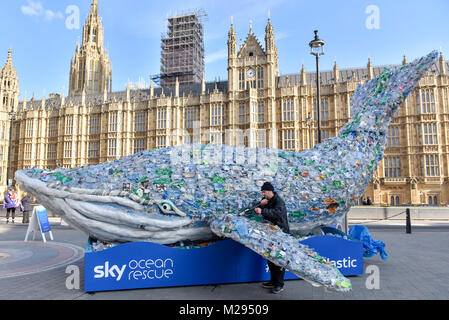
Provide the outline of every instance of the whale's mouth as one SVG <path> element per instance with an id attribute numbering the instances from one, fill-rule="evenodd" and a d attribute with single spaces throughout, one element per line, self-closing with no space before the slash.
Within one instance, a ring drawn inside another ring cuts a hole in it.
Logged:
<path id="1" fill-rule="evenodd" d="M 117 195 L 101 195 L 81 189 L 51 187 L 41 180 L 28 176 L 25 170 L 16 171 L 15 177 L 21 187 L 26 191 L 35 196 L 38 201 L 51 212 L 60 216 L 69 224 L 100 240 L 113 242 L 142 241 L 149 241 L 162 244 L 169 244 L 184 240 L 208 240 L 214 237 L 208 225 L 199 226 L 169 201 L 154 200 L 150 205 L 143 205 L 131 199 Z"/>

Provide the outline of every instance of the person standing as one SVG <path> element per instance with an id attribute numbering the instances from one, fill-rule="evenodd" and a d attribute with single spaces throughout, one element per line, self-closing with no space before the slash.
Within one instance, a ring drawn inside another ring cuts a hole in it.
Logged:
<path id="1" fill-rule="evenodd" d="M 367 205 L 372 205 L 372 201 L 368 195 L 366 202 Z"/>
<path id="2" fill-rule="evenodd" d="M 29 215 L 32 210 L 31 203 L 31 199 L 29 195 L 25 192 L 23 197 L 21 200 L 21 204 L 23 208 L 23 214 L 22 223 L 27 224 L 25 223 L 29 223 Z"/>
<path id="3" fill-rule="evenodd" d="M 12 223 L 16 223 L 14 222 L 15 216 L 15 208 L 16 208 L 18 204 L 17 199 L 15 192 L 13 188 L 9 187 L 7 192 L 4 198 L 4 202 L 3 207 L 7 209 L 6 219 L 7 219 L 6 223 L 9 223 L 9 218 L 11 212 L 12 222 Z"/>
<path id="4" fill-rule="evenodd" d="M 257 214 L 261 214 L 263 218 L 280 227 L 283 232 L 289 233 L 289 229 L 286 206 L 282 198 L 274 190 L 273 185 L 269 182 L 265 182 L 261 188 L 263 198 L 260 203 L 260 207 L 255 208 L 254 210 Z M 271 275 L 271 280 L 262 284 L 264 288 L 272 289 L 272 293 L 277 294 L 284 290 L 284 281 L 285 269 L 276 265 L 270 261 L 268 261 L 268 265 Z"/>

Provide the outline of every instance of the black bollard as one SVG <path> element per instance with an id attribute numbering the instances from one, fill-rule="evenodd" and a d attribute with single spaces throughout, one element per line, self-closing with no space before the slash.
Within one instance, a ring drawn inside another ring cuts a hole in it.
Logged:
<path id="1" fill-rule="evenodd" d="M 406 232 L 407 234 L 411 234 L 411 225 L 410 210 L 408 207 L 406 210 Z"/>

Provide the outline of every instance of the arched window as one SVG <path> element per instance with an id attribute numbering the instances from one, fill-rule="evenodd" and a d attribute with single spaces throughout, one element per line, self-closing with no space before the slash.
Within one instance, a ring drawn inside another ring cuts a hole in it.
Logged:
<path id="1" fill-rule="evenodd" d="M 432 205 L 432 196 L 428 196 L 428 204 L 431 205 Z"/>
<path id="2" fill-rule="evenodd" d="M 392 207 L 395 203 L 395 201 L 394 196 L 391 196 L 390 201 L 390 205 L 392 205 Z"/>
<path id="3" fill-rule="evenodd" d="M 433 199 L 433 204 L 437 206 L 438 205 L 437 196 L 434 196 Z"/>
<path id="4" fill-rule="evenodd" d="M 400 203 L 400 201 L 399 196 L 396 196 L 396 205 L 399 205 Z"/>

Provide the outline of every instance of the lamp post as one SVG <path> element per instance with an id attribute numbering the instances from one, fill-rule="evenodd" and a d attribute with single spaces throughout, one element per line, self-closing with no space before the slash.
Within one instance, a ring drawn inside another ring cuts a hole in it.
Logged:
<path id="1" fill-rule="evenodd" d="M 317 110 L 318 133 L 318 143 L 321 143 L 321 128 L 320 105 L 320 84 L 319 61 L 319 57 L 324 54 L 324 46 L 325 42 L 318 37 L 318 30 L 314 30 L 315 36 L 314 40 L 312 40 L 309 44 L 311 51 L 310 53 L 316 57 L 316 76 L 317 98 L 316 102 Z"/>
<path id="2" fill-rule="evenodd" d="M 12 141 L 13 123 L 15 119 L 16 115 L 16 113 L 13 108 L 9 113 L 10 126 L 9 131 L 9 142 L 8 161 L 7 180 L 7 184 L 9 188 L 10 184 L 9 182 L 11 178 L 11 182 L 12 180 Z"/>

